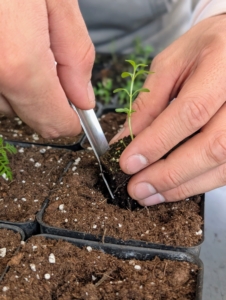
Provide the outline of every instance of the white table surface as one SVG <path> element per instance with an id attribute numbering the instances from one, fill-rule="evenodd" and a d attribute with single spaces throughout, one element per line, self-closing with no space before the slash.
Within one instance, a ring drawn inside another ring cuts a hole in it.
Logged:
<path id="1" fill-rule="evenodd" d="M 206 193 L 205 210 L 205 237 L 203 245 L 202 245 L 200 257 L 204 264 L 204 279 L 203 296 L 203 300 L 226 300 L 226 186 L 216 189 L 210 192 Z"/>

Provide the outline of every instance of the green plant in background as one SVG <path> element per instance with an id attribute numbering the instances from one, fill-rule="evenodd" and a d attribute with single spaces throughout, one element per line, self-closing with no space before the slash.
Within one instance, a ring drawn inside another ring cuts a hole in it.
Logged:
<path id="1" fill-rule="evenodd" d="M 122 92 L 126 93 L 127 95 L 128 103 L 128 107 L 120 108 L 116 108 L 116 112 L 122 113 L 126 113 L 128 117 L 128 122 L 130 133 L 131 141 L 134 138 L 132 130 L 131 117 L 132 113 L 135 112 L 132 108 L 132 103 L 136 95 L 140 92 L 150 92 L 150 90 L 146 88 L 142 88 L 134 89 L 136 80 L 139 75 L 148 74 L 154 73 L 153 72 L 145 70 L 144 68 L 148 66 L 144 64 L 137 64 L 132 60 L 127 60 L 125 61 L 131 64 L 133 68 L 133 72 L 132 73 L 128 72 L 123 72 L 121 75 L 122 78 L 125 78 L 130 77 L 131 79 L 129 82 L 129 88 L 119 88 L 114 90 L 113 93 Z"/>
<path id="2" fill-rule="evenodd" d="M 0 176 L 3 176 L 7 181 L 8 179 L 12 180 L 12 173 L 11 169 L 9 165 L 9 160 L 7 154 L 7 153 L 14 154 L 17 152 L 17 149 L 12 145 L 4 141 L 2 137 L 0 137 Z"/>
<path id="3" fill-rule="evenodd" d="M 112 89 L 113 83 L 111 78 L 102 78 L 104 79 L 100 82 L 97 82 L 97 86 L 93 88 L 95 89 L 94 90 L 95 96 L 99 96 L 101 99 L 102 100 L 107 104 L 110 102 L 111 98 Z"/>
<path id="4" fill-rule="evenodd" d="M 152 54 L 154 50 L 152 46 L 148 45 L 143 46 L 140 38 L 138 36 L 134 41 L 134 49 L 133 53 L 130 54 L 129 59 L 130 60 L 136 61 L 137 63 L 146 64 L 144 65 L 148 65 L 150 64 L 152 60 L 151 57 L 151 52 Z"/>

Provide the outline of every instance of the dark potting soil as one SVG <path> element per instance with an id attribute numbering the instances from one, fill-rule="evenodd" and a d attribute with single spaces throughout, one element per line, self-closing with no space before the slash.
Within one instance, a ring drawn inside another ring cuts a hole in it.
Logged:
<path id="1" fill-rule="evenodd" d="M 1 115 L 0 116 L 0 135 L 6 140 L 21 142 L 29 142 L 39 144 L 65 145 L 72 145 L 78 142 L 81 138 L 83 134 L 83 133 L 75 137 L 65 137 L 53 139 L 45 139 L 40 135 L 38 134 L 31 128 L 23 122 L 17 117 L 11 117 L 11 118 Z"/>
<path id="2" fill-rule="evenodd" d="M 12 230 L 4 229 L 0 229 L 0 277 L 7 265 L 7 264 L 12 257 L 13 256 L 20 245 L 21 241 L 21 235 L 18 233 L 16 233 Z"/>
<path id="3" fill-rule="evenodd" d="M 118 132 L 122 127 L 126 120 L 126 114 L 122 113 L 110 112 L 109 113 L 102 115 L 100 119 L 100 123 L 103 130 L 108 141 L 109 142 Z"/>
<path id="4" fill-rule="evenodd" d="M 71 152 L 67 150 L 54 149 L 49 147 L 38 147 L 33 146 L 28 148 L 21 147 L 17 147 L 18 152 L 14 155 L 9 155 L 10 165 L 13 176 L 13 181 L 5 180 L 1 175 L 0 180 L 0 220 L 15 221 L 23 222 L 35 219 L 35 214 L 40 208 L 45 198 L 49 195 L 49 191 L 57 187 L 57 183 L 65 167 L 71 159 Z"/>
<path id="5" fill-rule="evenodd" d="M 122 209 L 115 205 L 108 204 L 109 199 L 106 198 L 106 191 L 104 185 L 100 186 L 100 170 L 92 151 L 80 151 L 74 154 L 74 162 L 65 174 L 61 183 L 58 189 L 51 192 L 50 203 L 45 212 L 43 218 L 44 222 L 52 226 L 83 232 L 90 233 L 94 235 L 102 235 L 104 240 L 104 236 L 109 236 L 118 239 L 128 240 L 133 239 L 175 246 L 196 246 L 202 239 L 202 232 L 201 228 L 203 220 L 200 214 L 200 195 L 191 198 L 177 202 L 160 204 L 152 207 L 138 208 L 134 211 Z"/>
<path id="6" fill-rule="evenodd" d="M 122 139 L 111 145 L 109 150 L 104 153 L 100 158 L 101 163 L 103 168 L 103 172 L 109 185 L 115 199 L 112 199 L 112 203 L 122 208 L 126 209 L 133 210 L 139 207 L 141 208 L 137 201 L 133 200 L 129 195 L 127 191 L 127 185 L 131 176 L 127 174 L 122 171 L 119 165 L 119 160 L 121 155 L 125 148 L 129 145 L 131 141 L 131 137 L 129 136 Z"/>
<path id="7" fill-rule="evenodd" d="M 32 237 L 22 248 L 20 252 L 9 261 L 10 269 L 0 284 L 0 288 L 1 292 L 0 299 L 15 300 L 67 300 L 74 299 L 101 300 L 114 299 L 129 300 L 127 299 L 140 300 L 156 299 L 167 300 L 175 299 L 184 300 L 195 299 L 195 292 L 198 268 L 195 264 L 185 262 L 166 260 L 161 260 L 157 257 L 151 261 L 142 261 L 133 259 L 127 260 L 120 259 L 92 248 L 88 246 L 81 249 L 65 241 L 48 240 L 43 237 Z"/>

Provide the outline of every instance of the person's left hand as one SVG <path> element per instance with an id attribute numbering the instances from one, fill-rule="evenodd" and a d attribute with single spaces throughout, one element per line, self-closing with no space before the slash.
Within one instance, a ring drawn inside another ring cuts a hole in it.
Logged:
<path id="1" fill-rule="evenodd" d="M 148 77 L 143 87 L 150 88 L 150 93 L 141 93 L 135 101 L 133 107 L 135 111 L 132 115 L 132 121 L 133 133 L 137 136 L 121 155 L 120 162 L 121 169 L 128 174 L 135 174 L 131 179 L 128 185 L 128 191 L 131 197 L 136 200 L 142 205 L 146 206 L 168 201 L 177 201 L 225 185 L 226 181 L 226 53 L 226 15 L 221 15 L 204 20 L 196 25 L 156 57 L 151 66 L 151 70 L 156 73 Z M 175 149 L 165 159 L 161 158 L 177 145 L 197 131 L 200 131 Z M 124 130 L 115 137 L 113 141 L 128 135 L 130 131 L 125 123 Z M 176 97 L 170 105 L 169 101 Z"/>

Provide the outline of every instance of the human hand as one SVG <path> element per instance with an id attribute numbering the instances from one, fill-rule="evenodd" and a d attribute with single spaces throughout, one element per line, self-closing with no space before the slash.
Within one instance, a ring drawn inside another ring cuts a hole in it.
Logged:
<path id="1" fill-rule="evenodd" d="M 72 136 L 78 134 L 81 128 L 77 115 L 68 104 L 67 97 L 77 107 L 83 109 L 92 109 L 96 103 L 90 79 L 95 54 L 93 45 L 89 36 L 78 6 L 78 1 L 70 0 L 61 1 L 49 0 L 30 1 L 6 0 L 0 2 L 0 13 L 1 17 L 0 32 L 0 113 L 7 115 L 17 115 L 26 123 L 45 138 L 52 138 L 60 136 Z"/>
<path id="2" fill-rule="evenodd" d="M 127 174 L 135 174 L 131 179 L 128 185 L 128 191 L 131 197 L 137 200 L 141 205 L 148 206 L 166 201 L 168 202 L 180 200 L 196 194 L 202 193 L 226 184 L 226 46 L 226 38 L 225 34 L 226 22 L 226 15 L 220 15 L 205 20 L 199 23 L 167 48 L 154 59 L 150 69 L 156 73 L 148 76 L 144 86 L 150 89 L 150 93 L 141 93 L 134 103 L 133 108 L 136 112 L 132 113 L 132 121 L 133 133 L 137 136 L 121 155 L 120 162 L 121 169 Z M 194 133 L 200 131 L 169 154 L 166 159 L 160 159 L 180 142 Z M 112 140 L 114 141 L 128 135 L 130 131 L 126 123 L 123 131 Z M 170 104 L 169 101 L 176 97 Z"/>

